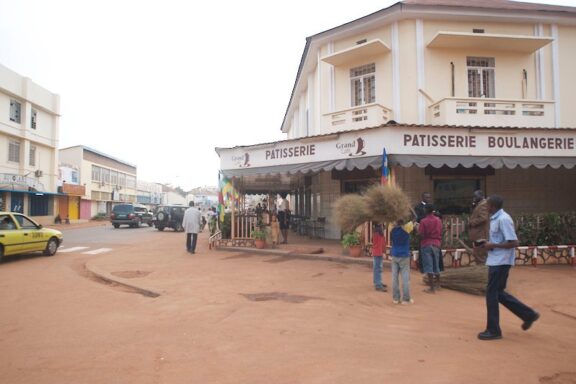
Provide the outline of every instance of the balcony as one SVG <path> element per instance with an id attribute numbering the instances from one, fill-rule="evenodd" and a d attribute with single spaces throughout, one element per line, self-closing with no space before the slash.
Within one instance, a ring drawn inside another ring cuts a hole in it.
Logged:
<path id="1" fill-rule="evenodd" d="M 377 126 L 387 123 L 392 118 L 392 111 L 389 109 L 377 103 L 372 103 L 335 112 L 324 114 L 322 123 L 323 129 L 330 132 L 359 129 Z"/>
<path id="2" fill-rule="evenodd" d="M 461 98 L 449 97 L 432 104 L 429 108 L 429 123 L 436 125 L 485 126 L 516 127 L 555 127 L 554 101 L 530 100 L 494 99 L 480 98 Z"/>

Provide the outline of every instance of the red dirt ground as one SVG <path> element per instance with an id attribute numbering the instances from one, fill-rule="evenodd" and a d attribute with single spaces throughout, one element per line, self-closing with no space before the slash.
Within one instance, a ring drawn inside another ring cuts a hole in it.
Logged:
<path id="1" fill-rule="evenodd" d="M 431 296 L 423 293 L 419 274 L 412 274 L 412 290 L 416 303 L 411 306 L 392 305 L 390 294 L 378 293 L 371 288 L 371 273 L 368 267 L 279 257 L 208 251 L 206 234 L 200 236 L 201 246 L 196 256 L 184 252 L 182 234 L 145 232 L 141 244 L 96 258 L 64 253 L 51 258 L 38 257 L 8 262 L 0 266 L 0 383 L 30 383 L 276 383 L 536 383 L 555 384 L 576 383 L 576 269 L 569 267 L 518 267 L 511 272 L 511 291 L 543 315 L 529 332 L 522 332 L 519 319 L 502 309 L 503 341 L 479 342 L 475 335 L 484 328 L 485 310 L 483 298 L 445 290 Z M 161 297 L 150 298 L 89 279 L 83 268 L 87 260 L 112 273 L 161 292 Z"/>

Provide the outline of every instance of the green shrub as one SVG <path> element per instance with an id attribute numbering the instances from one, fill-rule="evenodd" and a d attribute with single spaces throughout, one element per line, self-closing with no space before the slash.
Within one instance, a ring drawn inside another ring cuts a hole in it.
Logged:
<path id="1" fill-rule="evenodd" d="M 361 244 L 360 238 L 360 234 L 357 232 L 352 232 L 344 235 L 342 240 L 341 243 L 344 248 L 349 248 L 350 246 L 359 245 Z"/>

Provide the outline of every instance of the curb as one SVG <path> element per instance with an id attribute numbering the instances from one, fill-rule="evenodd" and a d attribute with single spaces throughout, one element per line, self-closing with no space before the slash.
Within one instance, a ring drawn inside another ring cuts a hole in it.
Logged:
<path id="1" fill-rule="evenodd" d="M 221 247 L 216 250 L 230 252 L 239 252 L 270 256 L 274 256 L 295 258 L 307 260 L 311 260 L 342 263 L 347 264 L 352 264 L 372 266 L 372 260 L 368 258 L 355 258 L 343 256 L 316 254 L 312 254 L 298 253 L 293 251 L 249 248 L 233 247 Z"/>
<path id="2" fill-rule="evenodd" d="M 161 296 L 161 293 L 151 289 L 142 287 L 134 284 L 126 279 L 118 277 L 112 275 L 108 272 L 94 265 L 92 260 L 85 263 L 85 270 L 90 274 L 101 280 L 105 281 L 109 283 L 117 284 L 135 291 L 143 296 L 155 298 Z"/>

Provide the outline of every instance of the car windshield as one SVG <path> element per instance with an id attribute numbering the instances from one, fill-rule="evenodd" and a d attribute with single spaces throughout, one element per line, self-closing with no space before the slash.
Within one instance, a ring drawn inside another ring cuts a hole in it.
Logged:
<path id="1" fill-rule="evenodd" d="M 130 213 L 133 211 L 133 207 L 130 205 L 118 205 L 113 208 L 113 210 L 114 212 L 119 213 Z"/>
<path id="2" fill-rule="evenodd" d="M 134 210 L 135 212 L 146 213 L 147 211 L 147 209 L 142 207 L 135 207 Z"/>

